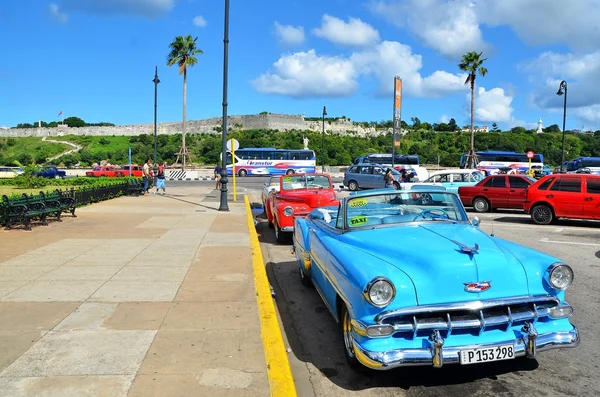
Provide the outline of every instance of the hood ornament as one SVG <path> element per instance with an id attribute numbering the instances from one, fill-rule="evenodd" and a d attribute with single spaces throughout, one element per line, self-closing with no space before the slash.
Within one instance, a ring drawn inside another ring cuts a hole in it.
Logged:
<path id="1" fill-rule="evenodd" d="M 459 246 L 461 251 L 468 254 L 473 254 L 478 253 L 479 247 L 480 246 L 476 243 L 473 247 L 470 247 L 462 243 L 455 240 L 451 239 L 452 242 Z"/>
<path id="2" fill-rule="evenodd" d="M 490 281 L 485 281 L 481 282 L 473 282 L 463 283 L 465 286 L 464 291 L 467 292 L 476 293 L 485 291 L 491 288 Z"/>

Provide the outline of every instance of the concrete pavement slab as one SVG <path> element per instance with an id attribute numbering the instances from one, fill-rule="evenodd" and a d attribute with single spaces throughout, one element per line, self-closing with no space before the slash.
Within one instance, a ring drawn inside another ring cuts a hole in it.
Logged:
<path id="1" fill-rule="evenodd" d="M 123 330 L 158 330 L 162 324 L 167 313 L 171 306 L 171 302 L 123 302 L 118 304 L 113 314 L 104 321 L 103 325 L 106 329 Z"/>
<path id="2" fill-rule="evenodd" d="M 103 325 L 107 318 L 113 315 L 117 307 L 117 303 L 84 302 L 74 311 L 62 321 L 54 328 L 55 331 L 66 330 L 93 330 L 104 329 Z"/>
<path id="3" fill-rule="evenodd" d="M 0 298 L 1 298 L 13 292 L 19 288 L 27 283 L 29 281 L 23 280 L 19 280 L 21 281 L 0 281 Z M 2 274 L 1 270 L 0 269 L 0 274 Z M 0 279 L 4 280 L 1 276 Z"/>
<path id="4" fill-rule="evenodd" d="M 110 280 L 103 285 L 89 298 L 90 301 L 99 302 L 122 302 L 145 301 L 172 301 L 174 298 L 180 286 L 180 282 L 150 281 L 114 281 Z"/>
<path id="5" fill-rule="evenodd" d="M 219 280 L 221 281 L 184 281 L 181 285 L 181 287 L 175 298 L 175 301 L 188 302 L 253 302 L 256 300 L 254 286 L 250 283 L 246 282 Z"/>
<path id="6" fill-rule="evenodd" d="M 12 378 L 0 378 L 0 397 L 12 397 L 16 396 L 31 397 L 76 397 L 85 396 L 108 397 L 125 397 L 130 388 L 133 379 L 133 375 L 127 376 L 66 376 L 44 377 Z"/>
<path id="7" fill-rule="evenodd" d="M 0 331 L 0 372 L 8 366 L 15 360 L 35 344 L 47 331 L 45 330 L 11 330 L 7 331 Z M 2 392 L 1 381 L 0 383 L 0 396 Z"/>
<path id="8" fill-rule="evenodd" d="M 152 228 L 157 229 L 155 228 L 162 229 L 169 229 L 173 227 L 184 218 L 183 214 L 182 216 L 156 216 L 149 219 L 142 223 L 135 226 L 135 229 Z"/>
<path id="9" fill-rule="evenodd" d="M 58 267 L 60 265 L 40 266 L 14 266 L 1 264 L 0 267 L 0 278 L 3 282 L 18 281 L 30 281 L 34 280 L 51 271 Z"/>
<path id="10" fill-rule="evenodd" d="M 80 303 L 72 302 L 0 302 L 0 330 L 48 330 L 52 329 L 78 307 Z"/>
<path id="11" fill-rule="evenodd" d="M 172 306 L 167 315 L 161 328 L 166 329 L 192 330 L 213 329 L 248 329 L 252 328 L 260 333 L 260 325 L 257 318 L 257 310 L 255 302 L 212 302 L 209 304 L 201 302 L 175 302 Z"/>
<path id="12" fill-rule="evenodd" d="M 0 301 L 7 302 L 79 302 L 87 300 L 105 281 L 101 280 L 71 281 L 55 280 L 50 281 L 33 281 L 13 292 L 3 297 Z"/>
<path id="13" fill-rule="evenodd" d="M 49 281 L 53 280 L 72 281 L 78 281 L 76 280 L 86 281 L 99 280 L 106 281 L 112 277 L 122 269 L 123 265 L 118 265 L 106 266 L 102 265 L 94 266 L 70 266 L 62 265 L 37 278 L 37 281 Z"/>
<path id="14" fill-rule="evenodd" d="M 189 253 L 185 254 L 164 252 L 160 254 L 151 254 L 141 253 L 129 262 L 128 265 L 132 266 L 153 267 L 159 267 L 180 266 L 187 267 L 193 259 L 196 253 Z"/>
<path id="15" fill-rule="evenodd" d="M 209 372 L 206 376 L 192 374 L 178 375 L 162 375 L 158 374 L 148 375 L 138 375 L 135 380 L 127 397 L 180 397 L 199 396 L 222 397 L 266 397 L 270 395 L 268 383 L 264 374 L 252 374 L 251 384 L 246 389 L 209 386 L 205 383 L 213 383 L 214 372 Z"/>
<path id="16" fill-rule="evenodd" d="M 247 245 L 248 239 L 248 234 L 243 232 L 226 233 L 216 232 L 208 232 L 200 245 L 205 246 L 232 246 Z"/>
<path id="17" fill-rule="evenodd" d="M 112 281 L 146 281 L 150 282 L 154 281 L 173 282 L 182 283 L 188 269 L 186 266 L 144 266 L 126 265 L 112 277 Z"/>
<path id="18" fill-rule="evenodd" d="M 52 331 L 48 333 L 38 342 L 9 366 L 0 374 L 0 378 L 48 376 L 81 375 L 135 375 L 146 353 L 156 334 L 156 331 L 81 331 Z"/>

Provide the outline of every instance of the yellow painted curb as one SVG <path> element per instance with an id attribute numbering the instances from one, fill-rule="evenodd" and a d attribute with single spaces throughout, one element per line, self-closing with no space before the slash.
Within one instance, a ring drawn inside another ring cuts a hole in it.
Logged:
<path id="1" fill-rule="evenodd" d="M 297 395 L 294 382 L 277 315 L 273 301 L 264 263 L 263 257 L 255 227 L 249 200 L 246 194 L 244 198 L 246 208 L 252 258 L 254 278 L 261 328 L 261 336 L 263 343 L 270 388 L 270 395 L 274 397 L 296 397 Z"/>

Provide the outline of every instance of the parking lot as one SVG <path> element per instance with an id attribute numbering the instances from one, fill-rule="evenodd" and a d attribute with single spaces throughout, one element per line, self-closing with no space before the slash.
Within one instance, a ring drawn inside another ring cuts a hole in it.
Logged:
<path id="1" fill-rule="evenodd" d="M 300 396 L 342 396 L 349 395 L 372 396 L 426 396 L 549 395 L 579 396 L 600 394 L 600 380 L 595 376 L 599 371 L 597 323 L 600 321 L 598 288 L 600 267 L 600 223 L 584 221 L 562 221 L 550 226 L 533 225 L 528 216 L 518 211 L 500 211 L 480 215 L 482 230 L 486 233 L 531 247 L 564 260 L 574 268 L 575 280 L 566 297 L 576 310 L 572 320 L 580 329 L 581 345 L 574 349 L 556 350 L 540 353 L 536 360 L 520 359 L 465 367 L 457 365 L 436 369 L 428 367 L 416 367 L 366 374 L 358 374 L 349 368 L 344 357 L 340 330 L 315 290 L 301 285 L 291 245 L 276 245 L 273 233 L 262 216 L 257 217 L 260 222 L 257 228 L 270 281 L 276 294 L 275 301 L 280 314 L 284 335 L 289 345 L 290 360 Z M 259 201 L 253 191 L 249 191 L 255 202 Z M 471 218 L 476 214 L 469 212 Z"/>

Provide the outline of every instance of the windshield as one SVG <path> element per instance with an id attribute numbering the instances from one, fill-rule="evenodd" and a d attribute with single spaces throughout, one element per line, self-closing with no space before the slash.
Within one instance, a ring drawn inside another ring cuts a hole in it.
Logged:
<path id="1" fill-rule="evenodd" d="M 443 192 L 422 192 L 416 193 L 395 191 L 394 193 L 351 198 L 346 201 L 346 224 L 349 229 L 385 224 L 405 224 L 413 222 L 467 222 L 468 218 L 456 195 Z"/>
<path id="2" fill-rule="evenodd" d="M 282 178 L 282 190 L 287 191 L 299 189 L 314 188 L 330 188 L 331 184 L 329 179 L 327 176 L 319 175 L 297 175 L 293 176 L 286 176 Z"/>

